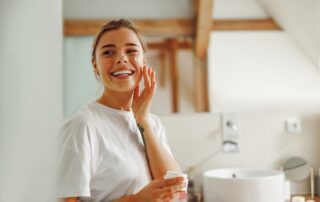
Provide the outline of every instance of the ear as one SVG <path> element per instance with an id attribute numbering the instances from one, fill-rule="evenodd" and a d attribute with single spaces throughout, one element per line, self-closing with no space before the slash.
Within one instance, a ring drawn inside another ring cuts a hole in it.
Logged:
<path id="1" fill-rule="evenodd" d="M 99 76 L 99 72 L 97 67 L 96 60 L 94 59 L 91 60 L 93 68 L 95 75 Z"/>

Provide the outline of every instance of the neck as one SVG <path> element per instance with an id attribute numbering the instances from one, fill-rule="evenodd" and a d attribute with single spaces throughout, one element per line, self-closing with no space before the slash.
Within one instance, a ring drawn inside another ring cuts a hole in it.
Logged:
<path id="1" fill-rule="evenodd" d="M 112 108 L 121 110 L 122 111 L 130 111 L 131 109 L 133 96 L 133 92 L 129 92 L 125 93 L 116 92 L 109 90 L 104 90 L 104 92 L 102 96 L 97 100 L 97 102 Z"/>

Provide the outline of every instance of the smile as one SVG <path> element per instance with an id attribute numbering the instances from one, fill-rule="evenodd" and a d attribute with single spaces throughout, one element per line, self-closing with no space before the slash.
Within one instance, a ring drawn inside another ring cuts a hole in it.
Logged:
<path id="1" fill-rule="evenodd" d="M 115 77 L 122 76 L 129 76 L 134 74 L 134 71 L 130 70 L 119 70 L 121 71 L 116 71 L 111 73 L 112 76 L 117 76 Z"/>

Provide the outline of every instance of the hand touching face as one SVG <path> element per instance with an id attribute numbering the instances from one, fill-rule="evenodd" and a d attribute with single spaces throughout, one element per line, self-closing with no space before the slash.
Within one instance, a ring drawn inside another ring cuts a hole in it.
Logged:
<path id="1" fill-rule="evenodd" d="M 102 35 L 97 46 L 95 57 L 92 61 L 95 73 L 100 77 L 103 84 L 106 90 L 117 92 L 128 92 L 133 91 L 139 82 L 141 78 L 142 70 L 144 63 L 144 59 L 143 50 L 140 42 L 136 34 L 132 30 L 125 28 L 118 29 L 107 32 Z"/>
<path id="2" fill-rule="evenodd" d="M 140 85 L 138 84 L 134 91 L 133 102 L 133 110 L 135 117 L 136 121 L 140 124 L 145 123 L 148 119 L 148 115 L 150 111 L 151 106 L 156 89 L 156 83 L 155 72 L 152 68 L 148 67 L 145 65 L 143 68 L 144 88 L 142 92 L 140 92 Z"/>

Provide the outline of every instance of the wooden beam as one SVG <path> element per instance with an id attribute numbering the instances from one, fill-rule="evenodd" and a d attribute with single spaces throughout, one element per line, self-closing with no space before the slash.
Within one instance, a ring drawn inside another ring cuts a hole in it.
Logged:
<path id="1" fill-rule="evenodd" d="M 193 29 L 192 20 L 188 19 L 167 19 L 155 20 L 157 19 L 151 20 L 140 20 L 132 20 L 134 24 L 138 27 L 141 32 L 146 35 L 168 35 L 172 36 L 173 35 L 184 36 L 193 34 Z M 71 36 L 77 36 L 92 35 L 96 34 L 100 27 L 105 24 L 109 20 L 64 20 L 64 35 Z"/>
<path id="2" fill-rule="evenodd" d="M 193 16 L 198 16 L 198 12 L 199 0 L 193 0 Z"/>
<path id="3" fill-rule="evenodd" d="M 176 35 L 191 36 L 194 34 L 193 27 L 193 21 L 189 19 L 173 19 L 159 20 L 153 19 L 155 20 L 139 20 L 133 21 L 141 30 L 145 35 Z M 210 27 L 211 31 L 220 30 L 230 31 L 235 30 L 280 30 L 281 28 L 271 19 L 249 19 L 245 20 L 225 19 L 214 20 L 210 18 L 211 22 Z M 78 36 L 95 35 L 99 28 L 108 20 L 64 20 L 64 36 Z"/>
<path id="4" fill-rule="evenodd" d="M 197 6 L 196 26 L 195 35 L 195 56 L 198 58 L 204 58 L 206 55 L 207 50 L 208 46 L 211 28 L 212 14 L 212 12 L 213 0 L 196 0 L 198 1 Z"/>
<path id="5" fill-rule="evenodd" d="M 208 76 L 207 72 L 208 72 L 206 63 L 206 58 L 203 59 L 195 58 L 194 65 L 194 71 L 195 91 L 194 89 L 195 97 L 194 104 L 197 112 L 208 112 L 210 108 L 209 103 L 208 81 L 207 75 Z"/>
<path id="6" fill-rule="evenodd" d="M 204 106 L 203 110 L 204 112 L 208 112 L 210 111 L 210 107 L 209 100 L 210 102 L 209 91 L 209 85 L 208 78 L 209 80 L 208 75 L 209 75 L 208 68 L 209 68 L 208 65 L 208 60 L 206 57 L 205 63 L 202 65 L 204 66 L 203 69 L 203 85 L 204 99 L 203 97 L 204 102 Z"/>
<path id="7" fill-rule="evenodd" d="M 159 79 L 160 87 L 164 87 L 165 85 L 166 69 L 167 63 L 166 50 L 162 49 L 160 51 L 159 58 L 160 62 L 159 69 Z"/>
<path id="8" fill-rule="evenodd" d="M 147 47 L 150 49 L 170 49 L 170 44 L 166 41 L 162 42 L 151 42 L 147 43 Z M 185 41 L 178 41 L 177 39 L 176 44 L 177 42 L 177 48 L 180 49 L 189 49 L 193 48 L 193 46 L 191 42 Z"/>
<path id="9" fill-rule="evenodd" d="M 241 20 L 235 19 L 226 19 L 222 20 L 213 20 L 211 26 L 211 30 L 216 31 L 220 30 L 227 31 L 246 30 L 280 30 L 281 28 L 271 19 L 246 19 L 248 20 L 242 19 Z"/>
<path id="10" fill-rule="evenodd" d="M 170 39 L 168 39 L 167 42 L 170 48 L 169 50 L 170 64 L 170 69 L 171 83 L 172 101 L 172 112 L 177 113 L 175 112 L 179 112 L 179 95 L 178 90 L 179 78 L 177 62 L 177 56 L 178 44 L 176 39 L 174 38 Z"/>

